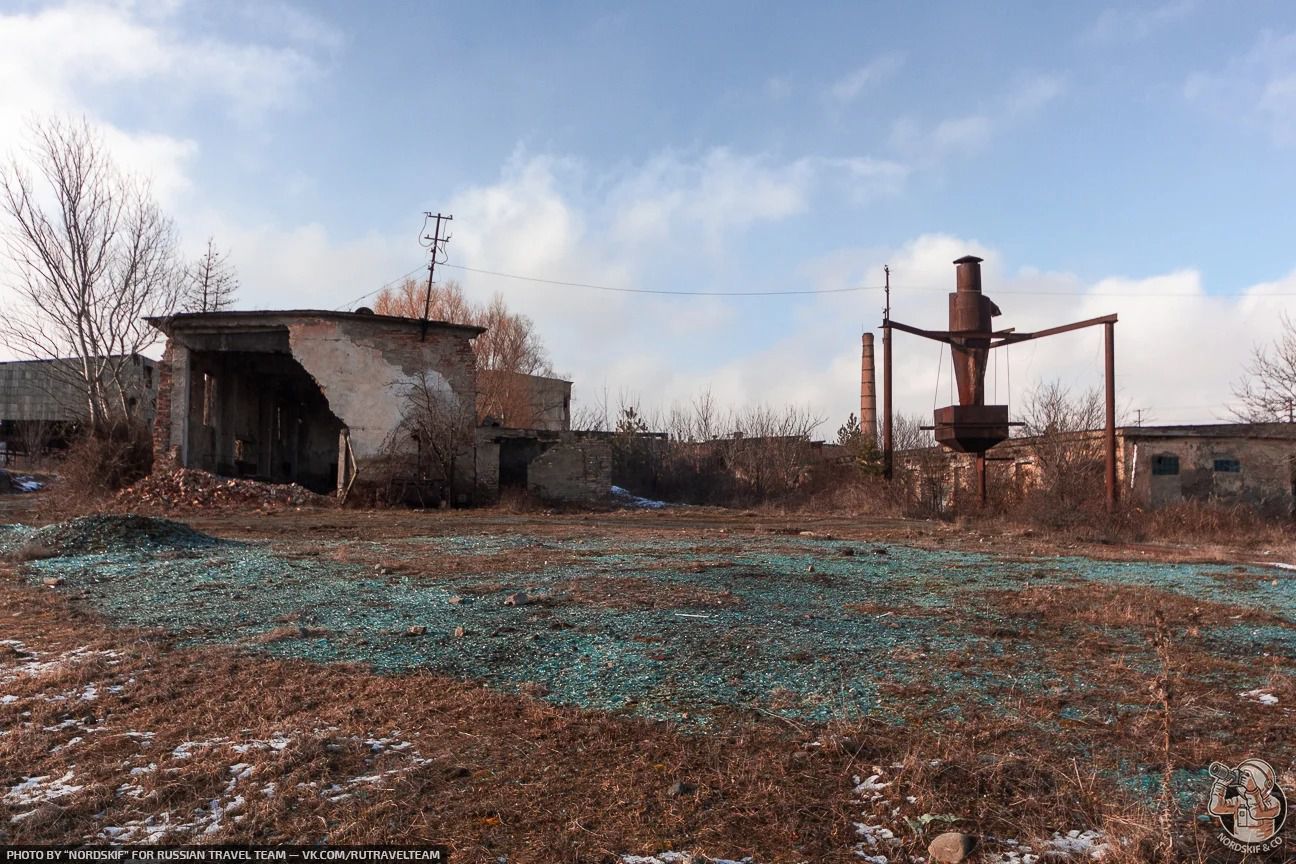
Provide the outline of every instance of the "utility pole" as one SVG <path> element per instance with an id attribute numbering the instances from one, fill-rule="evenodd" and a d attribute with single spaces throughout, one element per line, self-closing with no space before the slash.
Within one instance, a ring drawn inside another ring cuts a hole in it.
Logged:
<path id="1" fill-rule="evenodd" d="M 883 324 L 883 364 L 884 368 L 883 421 L 883 475 L 889 481 L 893 476 L 893 450 L 892 383 L 892 345 L 890 319 L 890 296 L 889 265 L 884 265 L 885 283 L 885 300 Z"/>
<path id="2" fill-rule="evenodd" d="M 1135 408 L 1136 418 L 1136 426 L 1141 427 L 1142 425 L 1142 408 Z"/>
<path id="3" fill-rule="evenodd" d="M 429 273 L 425 297 L 425 307 L 422 320 L 420 341 L 425 341 L 429 321 L 431 296 L 433 284 L 435 266 L 438 262 L 438 256 L 445 256 L 445 248 L 452 237 L 447 233 L 443 238 L 441 232 L 443 223 L 447 224 L 454 218 L 450 215 L 425 211 L 425 230 L 428 220 L 436 219 L 433 234 L 422 236 L 420 243 L 430 250 L 430 261 L 428 267 Z M 443 258 L 440 263 L 445 263 Z"/>

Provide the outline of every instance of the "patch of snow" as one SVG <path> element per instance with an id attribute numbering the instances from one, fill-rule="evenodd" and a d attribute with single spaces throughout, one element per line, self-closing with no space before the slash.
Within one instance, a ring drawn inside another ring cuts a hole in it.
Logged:
<path id="1" fill-rule="evenodd" d="M 119 662 L 120 652 L 109 650 L 93 649 L 87 646 L 81 646 L 48 659 L 42 660 L 39 654 L 26 648 L 24 644 L 16 640 L 7 640 L 3 643 L 21 655 L 17 666 L 5 666 L 0 672 L 0 683 L 9 683 L 21 677 L 34 678 L 72 666 L 95 660 L 104 660 L 110 665 Z M 61 701 L 56 698 L 49 701 Z"/>
<path id="2" fill-rule="evenodd" d="M 1056 834 L 1048 843 L 1052 850 L 1065 854 L 1076 856 L 1086 857 L 1092 860 L 1101 860 L 1109 850 L 1109 845 L 1103 841 L 1103 834 L 1096 830 L 1071 830 L 1066 835 Z"/>
<path id="3" fill-rule="evenodd" d="M 208 747 L 214 747 L 228 742 L 228 738 L 219 738 L 221 739 L 197 740 L 186 741 L 174 748 L 171 754 L 174 759 L 185 759 L 192 758 L 193 750 Z"/>
<path id="4" fill-rule="evenodd" d="M 69 769 L 62 777 L 55 779 L 50 775 L 27 777 L 21 782 L 12 787 L 0 800 L 11 806 L 33 806 L 67 797 L 80 792 L 83 787 L 71 784 L 75 773 Z M 17 822 L 30 815 L 34 810 L 12 816 L 11 822 Z"/>
<path id="5" fill-rule="evenodd" d="M 80 721 L 74 718 L 68 718 L 55 725 L 43 727 L 43 731 L 50 732 L 56 732 L 78 727 L 80 726 Z"/>
<path id="6" fill-rule="evenodd" d="M 619 486 L 613 485 L 610 490 L 612 497 L 625 506 L 641 509 L 662 509 L 670 506 L 666 502 L 640 497 Z"/>
<path id="7" fill-rule="evenodd" d="M 277 735 L 265 740 L 255 739 L 231 746 L 235 753 L 244 754 L 256 750 L 281 752 L 291 744 L 292 738 Z"/>
<path id="8" fill-rule="evenodd" d="M 0 705 L 6 705 L 16 703 L 21 698 L 15 695 L 5 695 L 0 697 Z"/>
<path id="9" fill-rule="evenodd" d="M 1242 697 L 1261 704 L 1270 706 L 1278 704 L 1279 701 L 1277 696 L 1261 688 L 1259 688 L 1237 694 Z"/>
<path id="10" fill-rule="evenodd" d="M 75 736 L 64 743 L 51 748 L 50 747 L 49 753 L 56 753 L 74 746 L 80 743 L 84 740 L 82 736 Z"/>
<path id="11" fill-rule="evenodd" d="M 879 800 L 882 796 L 881 790 L 890 786 L 891 782 L 879 782 L 881 777 L 880 773 L 875 773 L 861 781 L 857 775 L 853 779 L 855 784 L 854 793 L 857 797 L 863 799 L 867 793 L 867 800 Z"/>

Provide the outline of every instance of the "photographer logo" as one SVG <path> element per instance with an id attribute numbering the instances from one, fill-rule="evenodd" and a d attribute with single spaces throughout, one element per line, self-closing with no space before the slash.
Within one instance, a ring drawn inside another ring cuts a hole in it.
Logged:
<path id="1" fill-rule="evenodd" d="M 1257 759 L 1247 759 L 1234 768 L 1217 761 L 1210 764 L 1209 773 L 1214 780 L 1209 797 L 1208 812 L 1218 820 L 1222 829 L 1218 837 L 1223 844 L 1236 851 L 1252 854 L 1270 851 L 1282 845 L 1281 831 L 1287 817 L 1287 800 L 1273 769 L 1267 762 Z"/>

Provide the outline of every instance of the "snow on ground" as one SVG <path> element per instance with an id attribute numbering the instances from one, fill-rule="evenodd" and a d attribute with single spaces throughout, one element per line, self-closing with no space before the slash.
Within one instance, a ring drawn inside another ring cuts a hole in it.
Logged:
<path id="1" fill-rule="evenodd" d="M 1277 696 L 1262 688 L 1259 688 L 1237 694 L 1246 699 L 1265 705 L 1276 705 L 1279 701 Z"/>
<path id="2" fill-rule="evenodd" d="M 670 506 L 667 502 L 640 497 L 619 486 L 612 486 L 610 490 L 612 497 L 624 506 L 641 509 L 662 509 Z"/>
<path id="3" fill-rule="evenodd" d="M 73 785 L 74 772 L 70 770 L 56 780 L 52 775 L 28 776 L 8 790 L 1 800 L 10 807 L 31 807 L 31 809 L 11 817 L 11 822 L 17 822 L 30 816 L 42 804 L 74 795 L 82 790 L 83 786 Z"/>

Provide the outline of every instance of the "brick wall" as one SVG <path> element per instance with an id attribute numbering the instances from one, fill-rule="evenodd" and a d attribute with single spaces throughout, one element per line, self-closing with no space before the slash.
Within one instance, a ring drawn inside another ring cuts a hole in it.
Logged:
<path id="1" fill-rule="evenodd" d="M 601 438 L 590 438 L 568 433 L 529 464 L 527 476 L 529 491 L 544 500 L 580 504 L 592 504 L 605 500 L 610 493 L 612 456 L 609 441 Z"/>
<path id="2" fill-rule="evenodd" d="M 152 425 L 153 471 L 167 470 L 175 466 L 175 452 L 171 445 L 172 403 L 172 345 L 168 339 L 167 346 L 156 368 L 157 380 L 156 407 Z"/>

